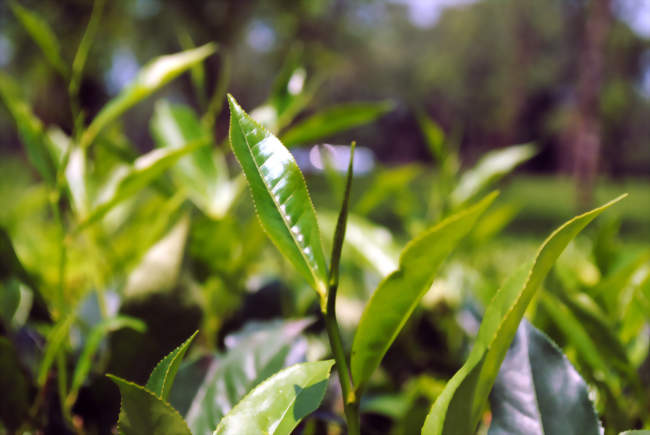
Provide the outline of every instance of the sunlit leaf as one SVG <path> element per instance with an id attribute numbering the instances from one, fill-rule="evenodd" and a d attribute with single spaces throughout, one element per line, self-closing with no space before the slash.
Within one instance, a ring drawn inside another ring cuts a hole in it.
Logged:
<path id="1" fill-rule="evenodd" d="M 10 1 L 9 4 L 13 12 L 25 29 L 42 51 L 44 56 L 59 73 L 65 77 L 68 75 L 68 69 L 66 63 L 62 58 L 59 41 L 47 22 L 35 13 L 23 7 L 15 1 Z"/>
<path id="2" fill-rule="evenodd" d="M 182 360 L 190 345 L 198 332 L 198 330 L 184 342 L 162 359 L 156 366 L 152 372 L 145 386 L 145 388 L 152 392 L 164 400 L 167 400 Z"/>
<path id="3" fill-rule="evenodd" d="M 128 435 L 156 434 L 167 435 L 180 435 L 184 434 L 191 435 L 190 431 L 182 417 L 172 406 L 143 387 L 110 374 L 108 376 L 119 387 L 121 395 L 121 408 L 118 423 L 118 429 L 121 434 Z"/>
<path id="4" fill-rule="evenodd" d="M 318 408 L 324 396 L 327 387 L 330 371 L 334 360 L 302 363 L 285 369 L 269 378 L 254 389 L 231 410 L 221 421 L 214 432 L 215 435 L 226 434 L 241 434 L 245 433 L 258 434 L 289 435 L 302 419 Z"/>
<path id="5" fill-rule="evenodd" d="M 289 146 L 310 144 L 351 128 L 369 123 L 379 118 L 393 109 L 393 104 L 390 102 L 382 102 L 378 103 L 346 103 L 331 107 L 318 112 L 290 128 L 282 136 L 282 142 Z"/>
<path id="6" fill-rule="evenodd" d="M 451 201 L 453 206 L 457 207 L 465 203 L 470 200 L 476 195 L 512 171 L 517 166 L 533 157 L 537 152 L 535 147 L 530 144 L 513 146 L 486 153 L 474 167 L 463 174 L 456 187 L 451 194 Z"/>
<path id="7" fill-rule="evenodd" d="M 517 332 L 501 366 L 490 397 L 492 419 L 488 435 L 537 435 L 561 433 L 568 435 L 600 435 L 600 424 L 589 395 L 586 383 L 556 345 L 545 335 L 524 319 L 519 326 Z"/>
<path id="8" fill-rule="evenodd" d="M 83 148 L 89 146 L 106 126 L 120 116 L 127 110 L 159 89 L 173 79 L 197 63 L 202 61 L 216 51 L 216 46 L 212 44 L 207 44 L 198 48 L 174 54 L 160 57 L 145 66 L 138 74 L 133 83 L 129 85 L 114 99 L 107 104 L 94 119 L 82 136 L 80 144 Z"/>
<path id="9" fill-rule="evenodd" d="M 30 162 L 48 184 L 54 185 L 56 176 L 56 168 L 54 160 L 49 150 L 51 147 L 46 143 L 49 139 L 45 133 L 42 123 L 33 113 L 26 101 L 22 97 L 17 84 L 14 80 L 4 73 L 0 72 L 0 96 L 9 110 L 16 122 L 19 134 L 27 153 Z"/>
<path id="10" fill-rule="evenodd" d="M 427 435 L 473 433 L 479 421 L 499 369 L 526 309 L 532 298 L 555 262 L 567 245 L 585 226 L 606 209 L 622 199 L 625 194 L 600 207 L 571 219 L 552 233 L 544 242 L 533 260 L 523 264 L 504 284 L 497 292 L 488 306 L 479 329 L 476 341 L 466 362 L 452 378 L 434 404 L 422 429 L 422 433 Z"/>
<path id="11" fill-rule="evenodd" d="M 271 239 L 282 253 L 295 267 L 324 300 L 327 289 L 327 268 L 324 256 L 315 212 L 303 177 L 292 155 L 278 139 L 247 115 L 231 95 L 228 95 L 231 113 L 230 135 L 231 145 L 247 179 L 261 223 Z"/>
<path id="12" fill-rule="evenodd" d="M 471 229 L 480 216 L 496 197 L 494 192 L 475 205 L 444 220 L 410 242 L 402 252 L 399 263 L 399 268 L 383 280 L 373 294 L 362 314 L 352 347 L 351 362 L 351 370 L 354 381 L 357 386 L 365 384 L 380 363 L 385 354 L 424 295 L 431 286 L 441 264 L 461 240 Z"/>
<path id="13" fill-rule="evenodd" d="M 229 351 L 221 358 L 214 359 L 208 368 L 204 378 L 196 391 L 182 394 L 172 393 L 169 401 L 182 412 L 187 409 L 186 420 L 194 433 L 208 433 L 213 430 L 224 415 L 255 386 L 284 367 L 289 357 L 302 359 L 305 350 L 304 341 L 299 339 L 299 334 L 311 323 L 310 319 L 296 321 L 278 321 L 270 323 L 252 323 L 237 334 L 228 336 L 225 341 Z M 191 405 L 187 405 L 183 399 L 192 395 Z M 182 368 L 178 378 L 182 378 L 184 370 L 192 370 Z"/>

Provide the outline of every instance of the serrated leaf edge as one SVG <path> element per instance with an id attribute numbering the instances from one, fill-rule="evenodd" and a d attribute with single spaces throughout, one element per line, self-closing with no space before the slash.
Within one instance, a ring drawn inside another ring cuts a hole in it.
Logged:
<path id="1" fill-rule="evenodd" d="M 150 377 L 160 365 L 165 361 L 167 357 L 172 356 L 172 358 L 168 367 L 167 370 L 165 370 L 162 384 L 163 388 L 160 398 L 163 400 L 162 394 L 164 390 L 167 383 L 167 379 L 170 369 L 179 356 L 180 354 L 180 350 L 185 347 L 185 352 L 189 346 L 198 333 L 199 331 L 197 330 L 187 339 L 182 343 L 175 348 L 159 361 L 151 372 Z M 181 358 L 185 355 L 183 354 Z"/>

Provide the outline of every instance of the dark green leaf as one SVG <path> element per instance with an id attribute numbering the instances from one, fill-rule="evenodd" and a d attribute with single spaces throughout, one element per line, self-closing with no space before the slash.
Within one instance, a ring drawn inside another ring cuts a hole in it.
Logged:
<path id="1" fill-rule="evenodd" d="M 242 332 L 226 337 L 226 345 L 230 348 L 224 357 L 215 359 L 210 365 L 199 389 L 194 393 L 194 397 L 186 415 L 187 422 L 194 433 L 208 433 L 213 430 L 224 415 L 256 385 L 285 366 L 287 358 L 291 352 L 294 355 L 304 341 L 298 339 L 299 333 L 312 322 L 309 320 L 298 321 L 249 324 Z M 176 400 L 173 393 L 170 400 L 177 408 L 183 410 L 188 409 L 188 405 Z"/>
<path id="2" fill-rule="evenodd" d="M 214 432 L 215 435 L 228 434 L 260 434 L 289 435 L 303 418 L 318 408 L 324 396 L 327 387 L 330 371 L 334 360 L 323 361 L 298 364 L 283 370 L 260 384 L 238 403 L 221 421 Z"/>
<path id="3" fill-rule="evenodd" d="M 0 337 L 0 392 L 0 419 L 5 427 L 11 431 L 17 430 L 28 416 L 29 408 L 29 386 L 23 370 L 21 368 L 19 358 L 10 341 L 4 337 Z"/>
<path id="4" fill-rule="evenodd" d="M 82 136 L 80 144 L 82 148 L 88 147 L 108 124 L 120 116 L 127 110 L 156 91 L 179 75 L 215 52 L 217 47 L 213 44 L 207 44 L 198 48 L 171 55 L 162 56 L 147 64 L 138 74 L 134 82 L 121 91 L 119 95 L 104 107 L 88 127 Z"/>
<path id="5" fill-rule="evenodd" d="M 335 106 L 320 111 L 294 126 L 282 135 L 282 140 L 287 146 L 302 145 L 310 144 L 351 128 L 372 122 L 392 110 L 393 106 L 392 102 L 381 102 L 379 103 L 348 103 Z"/>
<path id="6" fill-rule="evenodd" d="M 429 149 L 430 154 L 438 163 L 442 163 L 446 156 L 447 151 L 445 149 L 445 136 L 443 131 L 437 123 L 421 110 L 416 111 L 416 116 L 420 129 Z"/>
<path id="7" fill-rule="evenodd" d="M 431 286 L 439 267 L 464 236 L 469 232 L 480 216 L 496 197 L 496 192 L 489 195 L 477 204 L 444 220 L 410 242 L 402 252 L 399 263 L 399 268 L 383 280 L 373 294 L 364 310 L 352 345 L 351 370 L 354 381 L 357 386 L 365 384 L 380 362 L 423 296 Z"/>
<path id="8" fill-rule="evenodd" d="M 537 434 L 600 435 L 600 424 L 589 395 L 586 383 L 556 345 L 545 335 L 524 319 L 519 326 L 515 337 L 501 366 L 490 397 L 493 418 L 489 430 L 488 435 L 532 435 Z"/>
<path id="9" fill-rule="evenodd" d="M 14 1 L 10 1 L 9 4 L 12 10 L 25 29 L 42 51 L 45 57 L 62 76 L 66 77 L 68 73 L 67 65 L 62 58 L 59 41 L 47 22 L 35 13 L 23 7 Z"/>
<path id="10" fill-rule="evenodd" d="M 125 435 L 141 435 L 145 434 L 178 435 L 186 434 L 191 435 L 189 428 L 181 416 L 172 406 L 141 386 L 109 374 L 108 377 L 116 383 L 120 390 L 121 396 L 121 408 L 118 423 L 118 430 Z"/>
<path id="11" fill-rule="evenodd" d="M 152 372 L 145 386 L 149 390 L 164 400 L 166 400 L 170 392 L 177 372 L 184 356 L 193 340 L 198 332 L 198 330 L 183 343 L 163 358 L 156 366 Z"/>
<path id="12" fill-rule="evenodd" d="M 228 95 L 231 113 L 230 134 L 231 145 L 248 181 L 261 223 L 271 239 L 282 253 L 298 270 L 308 282 L 320 295 L 323 302 L 327 291 L 327 269 L 314 209 L 303 177 L 292 155 L 279 140 L 245 113 L 232 96 Z"/>
<path id="13" fill-rule="evenodd" d="M 422 433 L 427 435 L 473 433 L 478 423 L 498 371 L 528 305 L 558 257 L 567 245 L 585 226 L 606 209 L 622 199 L 624 194 L 607 204 L 571 219 L 553 232 L 544 242 L 533 260 L 522 265 L 504 284 L 495 295 L 487 308 L 474 345 L 467 361 L 452 378 L 434 404 L 422 429 Z"/>

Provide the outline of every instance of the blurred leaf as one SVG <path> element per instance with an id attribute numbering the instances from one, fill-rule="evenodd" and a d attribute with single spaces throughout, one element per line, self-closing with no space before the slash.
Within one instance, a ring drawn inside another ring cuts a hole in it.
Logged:
<path id="1" fill-rule="evenodd" d="M 167 233 L 149 249 L 136 267 L 130 273 L 124 288 L 124 295 L 129 298 L 143 297 L 151 292 L 169 290 L 175 286 L 179 275 L 190 224 L 189 215 L 184 214 Z"/>
<path id="2" fill-rule="evenodd" d="M 193 141 L 204 140 L 206 145 L 197 149 L 191 154 L 180 159 L 171 170 L 180 186 L 186 189 L 191 200 L 205 213 L 212 218 L 219 219 L 225 215 L 244 185 L 238 179 L 231 181 L 228 175 L 228 169 L 222 152 L 218 149 L 214 148 L 210 134 L 189 107 L 180 105 L 174 105 L 161 101 L 156 104 L 154 115 L 151 122 L 152 134 L 160 148 L 177 149 Z"/>
<path id="3" fill-rule="evenodd" d="M 476 341 L 466 362 L 448 383 L 443 392 L 434 403 L 421 432 L 426 435 L 472 433 L 476 428 L 499 369 L 526 309 L 532 298 L 557 259 L 567 245 L 585 226 L 606 209 L 621 200 L 625 194 L 600 207 L 571 219 L 553 232 L 544 242 L 533 260 L 523 264 L 503 285 L 497 292 L 488 306 L 479 329 Z"/>
<path id="4" fill-rule="evenodd" d="M 2 322 L 0 325 L 4 324 L 7 327 L 11 326 L 13 320 L 20 303 L 21 295 L 19 282 L 14 279 L 0 280 L 0 319 Z"/>
<path id="5" fill-rule="evenodd" d="M 303 145 L 310 144 L 345 130 L 372 122 L 392 110 L 394 105 L 390 102 L 386 101 L 377 103 L 347 103 L 334 106 L 318 112 L 288 129 L 282 136 L 282 141 L 289 147 L 296 145 Z"/>
<path id="6" fill-rule="evenodd" d="M 222 419 L 214 432 L 215 435 L 226 434 L 260 433 L 279 435 L 289 435 L 302 419 L 318 408 L 326 391 L 333 360 L 310 362 L 295 365 L 283 370 L 260 384 L 241 401 Z"/>
<path id="7" fill-rule="evenodd" d="M 355 213 L 361 216 L 366 216 L 372 212 L 377 206 L 386 201 L 394 201 L 396 195 L 404 195 L 405 186 L 409 186 L 421 171 L 421 167 L 414 165 L 403 165 L 393 168 L 385 168 L 378 172 L 369 188 L 365 191 L 355 207 Z"/>
<path id="8" fill-rule="evenodd" d="M 97 202 L 87 216 L 79 225 L 79 230 L 99 220 L 114 207 L 121 202 L 130 197 L 162 175 L 167 169 L 185 155 L 192 152 L 205 143 L 203 140 L 194 141 L 179 149 L 157 149 L 137 158 L 131 167 L 121 166 L 114 172 L 106 188 L 99 197 Z"/>
<path id="9" fill-rule="evenodd" d="M 72 65 L 72 71 L 69 86 L 70 94 L 75 97 L 78 93 L 83 74 L 83 70 L 91 47 L 97 32 L 103 13 L 106 0 L 94 0 L 90 19 L 87 25 L 74 57 Z"/>
<path id="10" fill-rule="evenodd" d="M 129 316 L 120 315 L 103 320 L 92 329 L 87 338 L 83 349 L 77 363 L 73 376 L 70 391 L 73 398 L 81 387 L 91 369 L 93 358 L 103 339 L 110 333 L 123 328 L 130 328 L 143 333 L 146 329 L 146 324 L 140 320 Z"/>
<path id="11" fill-rule="evenodd" d="M 167 400 L 177 373 L 183 358 L 193 340 L 199 331 L 196 331 L 193 335 L 162 359 L 156 366 L 152 372 L 145 386 L 145 388 L 157 395 L 163 400 Z"/>
<path id="12" fill-rule="evenodd" d="M 75 318 L 74 312 L 61 318 L 53 327 L 47 335 L 45 348 L 43 357 L 40 363 L 37 376 L 37 382 L 39 386 L 43 386 L 47 380 L 48 373 L 57 355 L 62 349 L 65 346 L 71 326 Z"/>
<path id="13" fill-rule="evenodd" d="M 173 79 L 197 63 L 202 61 L 216 51 L 216 44 L 207 44 L 198 48 L 174 54 L 159 57 L 143 67 L 133 82 L 120 92 L 118 96 L 107 104 L 93 120 L 84 133 L 81 139 L 80 146 L 84 148 L 90 146 L 101 131 L 111 122 L 120 116 L 127 110 L 159 89 Z"/>
<path id="14" fill-rule="evenodd" d="M 411 241 L 404 249 L 400 257 L 399 268 L 384 279 L 379 285 L 368 302 L 361 317 L 354 339 L 351 356 L 351 371 L 356 387 L 363 386 L 380 363 L 386 352 L 397 336 L 425 293 L 430 289 L 439 267 L 464 236 L 468 233 L 484 211 L 492 202 L 496 196 L 496 192 L 491 194 L 475 205 L 448 218 Z"/>
<path id="15" fill-rule="evenodd" d="M 425 113 L 421 110 L 417 110 L 415 113 L 420 129 L 429 149 L 431 155 L 438 163 L 442 163 L 445 160 L 447 152 L 445 149 L 445 134 L 439 125 Z"/>
<path id="16" fill-rule="evenodd" d="M 561 351 L 548 337 L 534 327 L 524 319 L 519 326 L 517 332 L 501 366 L 490 397 L 492 419 L 488 435 L 507 435 L 556 434 L 577 435 L 600 434 L 600 423 L 589 397 L 587 385 Z"/>
<path id="17" fill-rule="evenodd" d="M 537 152 L 535 147 L 530 144 L 509 147 L 486 153 L 474 167 L 463 174 L 456 187 L 451 194 L 451 202 L 454 207 L 458 207 L 470 200 L 476 195 L 512 171 L 517 166 L 533 157 Z"/>
<path id="18" fill-rule="evenodd" d="M 315 213 L 303 176 L 292 155 L 278 139 L 257 123 L 239 106 L 232 96 L 228 95 L 231 113 L 230 135 L 231 145 L 248 181 L 260 221 L 271 239 L 281 252 L 298 270 L 307 281 L 320 295 L 323 302 L 327 291 L 327 269 Z"/>
<path id="19" fill-rule="evenodd" d="M 221 358 L 215 359 L 210 366 L 200 388 L 196 391 L 186 416 L 186 420 L 194 433 L 207 433 L 213 430 L 225 414 L 255 386 L 285 366 L 288 357 L 295 356 L 301 342 L 298 338 L 300 333 L 310 324 L 311 320 L 299 320 L 295 321 L 278 321 L 270 323 L 250 323 L 242 332 L 226 337 L 227 353 Z M 187 409 L 187 405 L 175 400 L 173 393 L 170 400 L 179 410 Z"/>
<path id="20" fill-rule="evenodd" d="M 56 36 L 46 21 L 35 13 L 23 7 L 15 1 L 10 0 L 9 5 L 14 14 L 28 33 L 39 47 L 45 57 L 51 64 L 63 77 L 67 77 L 68 73 L 68 69 L 65 62 L 61 56 L 60 44 Z"/>
<path id="21" fill-rule="evenodd" d="M 141 386 L 109 374 L 108 377 L 116 383 L 120 390 L 121 396 L 121 408 L 118 423 L 118 429 L 121 434 L 128 435 L 157 434 L 166 435 L 180 435 L 184 434 L 191 435 L 190 431 L 180 414 L 166 402 Z"/>
<path id="22" fill-rule="evenodd" d="M 627 431 L 622 432 L 618 435 L 650 435 L 650 430 L 629 430 Z"/>
<path id="23" fill-rule="evenodd" d="M 0 392 L 0 420 L 5 427 L 11 433 L 17 430 L 28 416 L 30 404 L 29 401 L 29 385 L 21 366 L 19 358 L 10 341 L 4 337 L 0 337 Z"/>
<path id="24" fill-rule="evenodd" d="M 56 167 L 47 142 L 50 139 L 45 135 L 43 126 L 40 120 L 34 115 L 29 106 L 22 98 L 17 83 L 7 75 L 0 71 L 0 95 L 15 120 L 21 140 L 26 150 L 29 161 L 36 169 L 46 182 L 52 187 L 56 181 Z"/>

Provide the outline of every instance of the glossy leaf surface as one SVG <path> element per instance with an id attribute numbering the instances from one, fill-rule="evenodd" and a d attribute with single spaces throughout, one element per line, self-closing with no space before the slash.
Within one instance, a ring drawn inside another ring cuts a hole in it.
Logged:
<path id="1" fill-rule="evenodd" d="M 281 252 L 320 295 L 323 300 L 327 290 L 327 268 L 322 247 L 320 235 L 315 213 L 304 179 L 292 155 L 277 138 L 247 115 L 231 95 L 228 95 L 231 113 L 230 130 L 230 139 L 233 150 L 246 176 L 261 223 L 271 239 Z"/>
<path id="2" fill-rule="evenodd" d="M 318 408 L 324 396 L 327 386 L 331 368 L 334 360 L 298 364 L 283 370 L 268 379 L 254 389 L 231 410 L 221 421 L 214 432 L 215 435 L 226 434 L 259 434 L 288 435 L 298 424 L 303 418 Z"/>
<path id="3" fill-rule="evenodd" d="M 427 435 L 473 433 L 477 425 L 502 362 L 528 305 L 558 257 L 567 245 L 585 226 L 606 209 L 624 197 L 624 195 L 600 207 L 571 219 L 553 232 L 544 242 L 533 260 L 522 265 L 504 284 L 497 292 L 488 306 L 479 329 L 476 341 L 466 362 L 452 378 L 434 404 L 422 429 L 422 433 Z"/>
<path id="4" fill-rule="evenodd" d="M 147 64 L 138 74 L 133 83 L 129 85 L 114 99 L 107 104 L 94 119 L 85 132 L 81 139 L 81 146 L 86 147 L 90 145 L 101 131 L 111 122 L 120 116 L 127 110 L 156 91 L 179 75 L 215 52 L 217 47 L 213 44 L 207 44 L 200 47 L 171 55 L 162 56 Z"/>
<path id="5" fill-rule="evenodd" d="M 180 414 L 170 405 L 143 387 L 110 374 L 108 376 L 119 387 L 121 395 L 121 408 L 118 423 L 118 429 L 121 434 L 128 435 L 157 434 L 166 435 L 191 435 L 190 431 Z"/>
<path id="6" fill-rule="evenodd" d="M 305 342 L 299 338 L 299 334 L 312 322 L 308 319 L 288 322 L 279 321 L 270 323 L 250 323 L 240 332 L 234 335 L 227 336 L 225 342 L 229 349 L 223 357 L 214 359 L 210 365 L 204 378 L 194 395 L 185 418 L 194 433 L 209 433 L 214 429 L 224 415 L 229 411 L 255 386 L 285 366 L 290 356 L 300 361 L 304 355 Z M 171 403 L 182 411 L 188 408 L 180 396 L 178 401 L 174 393 L 171 397 Z M 183 376 L 182 369 L 179 377 Z"/>
<path id="7" fill-rule="evenodd" d="M 84 227 L 100 219 L 119 203 L 133 195 L 160 176 L 183 156 L 194 151 L 204 143 L 200 140 L 189 143 L 180 149 L 157 149 L 137 158 L 131 167 L 123 166 L 119 167 L 113 175 L 108 186 L 100 196 L 98 202 L 90 212 L 88 216 L 79 226 Z"/>
<path id="8" fill-rule="evenodd" d="M 163 400 L 167 400 L 169 394 L 175 378 L 183 358 L 193 340 L 198 332 L 198 330 L 184 342 L 162 359 L 156 366 L 152 372 L 145 386 L 145 388 L 154 393 Z"/>
<path id="9" fill-rule="evenodd" d="M 570 435 L 600 435 L 600 424 L 592 403 L 589 399 L 587 385 L 558 347 L 544 334 L 524 319 L 521 323 L 500 369 L 490 396 L 491 409 L 493 418 L 489 430 L 488 435 L 539 435 L 559 433 Z"/>
<path id="10" fill-rule="evenodd" d="M 470 200 L 482 190 L 509 173 L 517 166 L 533 157 L 536 153 L 536 149 L 532 144 L 521 145 L 513 146 L 486 153 L 474 167 L 463 174 L 456 187 L 451 194 L 451 201 L 454 206 L 459 206 Z"/>
<path id="11" fill-rule="evenodd" d="M 494 192 L 475 205 L 446 219 L 413 240 L 404 249 L 399 260 L 399 268 L 383 280 L 373 294 L 365 308 L 354 338 L 351 357 L 351 372 L 356 385 L 363 385 L 379 365 L 386 352 L 395 339 L 423 296 L 431 286 L 438 269 L 442 263 L 459 242 L 471 229 L 480 216 L 496 197 Z"/>
<path id="12" fill-rule="evenodd" d="M 59 42 L 55 34 L 45 20 L 35 13 L 23 7 L 15 1 L 10 1 L 9 6 L 24 28 L 41 50 L 46 59 L 50 62 L 55 69 L 65 77 L 69 70 L 61 56 L 61 51 Z"/>
<path id="13" fill-rule="evenodd" d="M 348 103 L 335 106 L 320 111 L 294 126 L 282 135 L 282 140 L 287 146 L 302 145 L 310 144 L 342 131 L 371 122 L 377 119 L 392 110 L 393 105 L 389 102 L 382 102 L 378 103 Z"/>
<path id="14" fill-rule="evenodd" d="M 179 149 L 193 141 L 204 139 L 205 145 L 197 149 L 189 155 L 182 158 L 173 166 L 172 171 L 176 182 L 187 191 L 190 198 L 203 212 L 212 217 L 218 219 L 222 218 L 227 212 L 243 186 L 238 180 L 230 181 L 226 161 L 221 151 L 214 148 L 210 135 L 191 108 L 181 105 L 173 105 L 164 101 L 156 103 L 154 114 L 151 123 L 151 131 L 158 147 L 169 149 Z"/>

